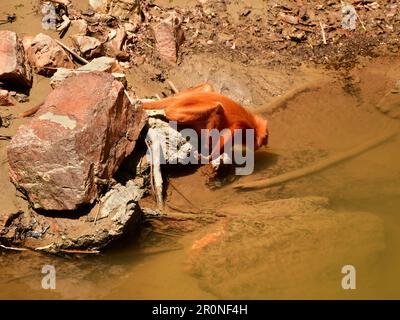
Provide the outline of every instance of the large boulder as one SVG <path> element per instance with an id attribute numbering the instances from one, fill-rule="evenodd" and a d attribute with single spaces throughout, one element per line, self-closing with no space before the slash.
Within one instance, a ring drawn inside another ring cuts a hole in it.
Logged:
<path id="1" fill-rule="evenodd" d="M 74 68 L 74 64 L 69 57 L 62 47 L 53 39 L 49 36 L 41 33 L 35 37 L 31 39 L 27 38 L 24 39 L 24 44 L 28 59 L 38 74 L 45 75 L 43 76 L 52 75 L 55 71 L 55 69 L 60 67 L 67 68 Z"/>
<path id="2" fill-rule="evenodd" d="M 93 72 L 74 76 L 67 79 L 49 95 L 34 117 L 28 124 L 21 126 L 8 147 L 8 160 L 11 179 L 18 189 L 24 192 L 35 209 L 54 210 L 74 210 L 83 205 L 93 203 L 99 194 L 100 184 L 112 177 L 123 160 L 132 152 L 145 121 L 145 115 L 140 107 L 132 105 L 125 94 L 123 85 L 111 75 L 103 72 Z"/>
<path id="3" fill-rule="evenodd" d="M 8 83 L 12 85 L 19 85 L 31 87 L 32 83 L 32 74 L 30 66 L 28 62 L 25 58 L 25 54 L 23 46 L 21 41 L 18 37 L 16 33 L 11 31 L 4 30 L 0 32 L 0 81 Z"/>

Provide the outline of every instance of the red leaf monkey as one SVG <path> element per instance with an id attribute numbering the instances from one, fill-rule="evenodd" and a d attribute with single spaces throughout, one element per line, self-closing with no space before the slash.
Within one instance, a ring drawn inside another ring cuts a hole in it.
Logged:
<path id="1" fill-rule="evenodd" d="M 252 114 L 240 105 L 227 97 L 214 91 L 212 85 L 208 84 L 204 84 L 190 88 L 175 95 L 157 101 L 147 102 L 143 104 L 144 109 L 165 109 L 166 118 L 170 121 L 175 121 L 180 125 L 191 127 L 200 135 L 202 129 L 217 129 L 220 131 L 224 129 L 228 129 L 227 134 L 222 136 L 219 146 L 221 150 L 214 150 L 211 156 L 217 151 L 222 153 L 225 143 L 232 138 L 235 129 L 254 129 L 254 146 L 256 150 L 268 144 L 268 129 L 267 120 Z M 243 136 L 246 136 L 244 131 Z"/>

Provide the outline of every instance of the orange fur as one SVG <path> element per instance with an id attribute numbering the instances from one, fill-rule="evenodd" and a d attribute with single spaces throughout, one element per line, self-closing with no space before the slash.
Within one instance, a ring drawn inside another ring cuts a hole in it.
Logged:
<path id="1" fill-rule="evenodd" d="M 175 121 L 179 124 L 193 128 L 199 135 L 202 129 L 216 129 L 221 130 L 226 129 L 230 129 L 230 135 L 221 138 L 220 146 L 221 152 L 228 138 L 230 140 L 235 129 L 255 129 L 255 138 L 254 145 L 256 150 L 268 143 L 268 129 L 267 120 L 252 114 L 237 103 L 225 96 L 213 91 L 213 87 L 209 84 L 203 84 L 196 87 L 185 90 L 173 96 L 156 101 L 148 102 L 143 104 L 144 109 L 165 109 L 165 113 L 168 120 Z"/>

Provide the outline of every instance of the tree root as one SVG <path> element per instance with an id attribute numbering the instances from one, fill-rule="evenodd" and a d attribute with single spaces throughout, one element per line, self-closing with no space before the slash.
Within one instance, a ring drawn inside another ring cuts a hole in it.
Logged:
<path id="1" fill-rule="evenodd" d="M 275 98 L 270 102 L 267 106 L 256 109 L 255 112 L 259 114 L 272 114 L 278 110 L 285 108 L 288 102 L 303 93 L 311 91 L 315 91 L 319 90 L 323 84 L 307 83 L 306 84 L 296 87 L 283 95 Z"/>
<path id="2" fill-rule="evenodd" d="M 268 188 L 274 186 L 305 177 L 306 176 L 316 173 L 341 162 L 355 157 L 388 141 L 398 135 L 399 131 L 395 131 L 370 141 L 362 145 L 345 152 L 340 153 L 322 160 L 307 167 L 280 175 L 272 178 L 269 178 L 253 182 L 239 184 L 234 186 L 233 188 L 239 191 L 247 191 L 264 188 Z"/>

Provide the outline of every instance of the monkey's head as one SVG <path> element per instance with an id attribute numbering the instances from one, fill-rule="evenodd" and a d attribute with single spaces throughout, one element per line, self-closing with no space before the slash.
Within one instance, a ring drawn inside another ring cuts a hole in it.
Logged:
<path id="1" fill-rule="evenodd" d="M 255 116 L 255 148 L 256 150 L 268 144 L 268 138 L 269 134 L 268 127 L 268 121 L 265 119 L 258 116 Z"/>

